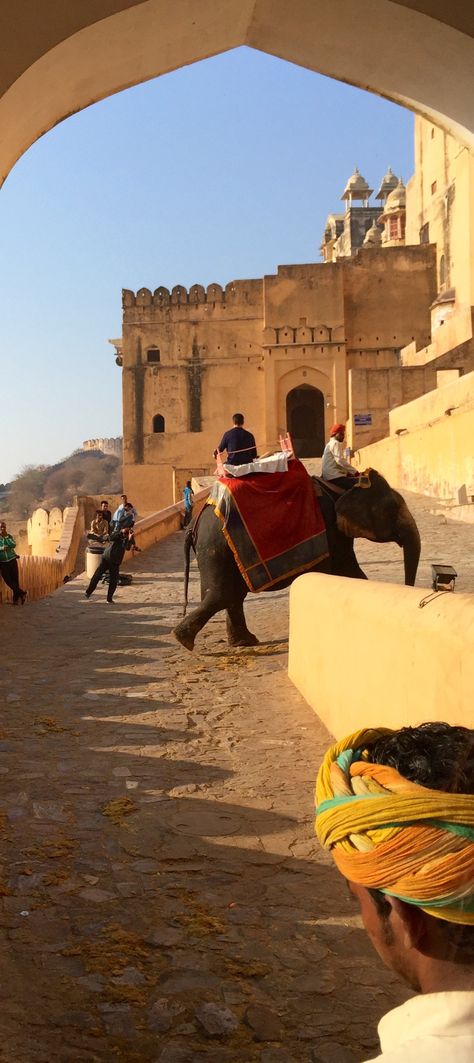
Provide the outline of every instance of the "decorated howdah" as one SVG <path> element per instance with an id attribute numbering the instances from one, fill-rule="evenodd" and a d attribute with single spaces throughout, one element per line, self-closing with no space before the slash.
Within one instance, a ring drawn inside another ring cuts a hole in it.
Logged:
<path id="1" fill-rule="evenodd" d="M 221 477 L 214 485 L 208 501 L 221 521 L 223 533 L 249 590 L 256 592 L 266 590 L 313 567 L 319 561 L 329 555 L 325 527 L 311 479 L 302 463 L 293 458 L 288 464 L 288 472 L 265 474 L 252 474 L 241 478 Z"/>

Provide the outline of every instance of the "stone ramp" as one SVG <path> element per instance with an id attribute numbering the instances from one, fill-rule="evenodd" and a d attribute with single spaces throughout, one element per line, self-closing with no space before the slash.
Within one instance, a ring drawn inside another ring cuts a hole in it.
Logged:
<path id="1" fill-rule="evenodd" d="M 286 677 L 287 592 L 256 596 L 249 604 L 250 623 L 264 642 L 259 647 L 228 653 L 223 616 L 208 625 L 191 656 L 169 634 L 182 609 L 182 537 L 179 533 L 134 559 L 132 587 L 118 589 L 115 606 L 107 606 L 102 587 L 89 602 L 83 599 L 85 581 L 79 578 L 40 603 L 0 611 L 4 669 L 1 678 L 2 728 L 1 797 L 4 868 L 1 891 L 2 991 L 2 1063 L 113 1063 L 184 1063 L 201 1060 L 212 1063 L 310 1063 L 318 1060 L 348 1063 L 376 1054 L 376 1021 L 385 1010 L 404 999 L 404 991 L 375 959 L 343 884 L 313 836 L 313 779 L 329 736 Z M 195 565 L 191 593 L 198 598 Z"/>

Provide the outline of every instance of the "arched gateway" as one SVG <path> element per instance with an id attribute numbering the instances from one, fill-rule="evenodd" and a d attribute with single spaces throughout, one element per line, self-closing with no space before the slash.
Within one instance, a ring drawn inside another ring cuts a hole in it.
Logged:
<path id="1" fill-rule="evenodd" d="M 287 394 L 286 403 L 287 425 L 297 457 L 302 458 L 317 457 L 323 453 L 325 442 L 324 396 L 319 389 L 310 385 L 305 384 L 294 388 Z"/>
<path id="2" fill-rule="evenodd" d="M 0 72 L 0 183 L 23 152 L 40 136 L 68 115 L 125 88 L 239 46 L 247 46 L 364 88 L 415 109 L 472 149 L 474 145 L 474 121 L 472 101 L 473 38 L 470 4 L 441 5 L 440 0 L 361 0 L 354 6 L 354 0 L 292 0 L 225 0 L 216 8 L 214 0 L 188 0 L 187 4 L 158 0 L 70 0 L 52 5 L 25 3 L 16 6 L 15 19 L 4 19 L 3 33 L 5 61 Z"/>

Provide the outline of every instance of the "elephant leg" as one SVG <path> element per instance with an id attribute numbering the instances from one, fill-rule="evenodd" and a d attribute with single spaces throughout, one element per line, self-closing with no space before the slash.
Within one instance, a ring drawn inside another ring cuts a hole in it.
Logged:
<path id="1" fill-rule="evenodd" d="M 227 606 L 227 614 L 226 621 L 228 642 L 230 646 L 236 647 L 241 646 L 253 646 L 259 644 L 259 640 L 247 627 L 243 606 L 243 602 L 239 601 L 231 606 Z"/>
<path id="2" fill-rule="evenodd" d="M 332 574 L 358 579 L 367 579 L 366 575 L 360 567 L 357 560 L 354 549 L 353 539 L 338 534 L 333 553 L 332 566 Z"/>
<path id="3" fill-rule="evenodd" d="M 221 600 L 215 593 L 207 590 L 200 604 L 191 612 L 174 628 L 172 632 L 178 641 L 187 649 L 193 651 L 196 636 L 209 620 L 219 611 L 226 607 L 226 603 Z"/>

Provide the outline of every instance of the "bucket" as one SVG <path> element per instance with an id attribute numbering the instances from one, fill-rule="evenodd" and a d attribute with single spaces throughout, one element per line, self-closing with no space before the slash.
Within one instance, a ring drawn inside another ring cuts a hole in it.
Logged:
<path id="1" fill-rule="evenodd" d="M 101 562 L 104 550 L 104 546 L 100 544 L 95 545 L 89 545 L 86 549 L 86 574 L 89 579 L 89 581 L 99 566 Z"/>

